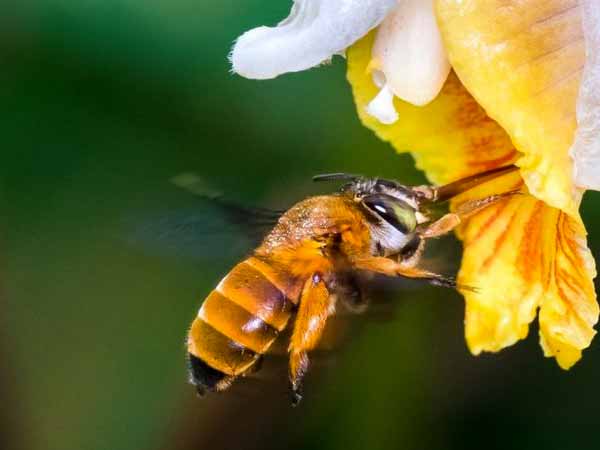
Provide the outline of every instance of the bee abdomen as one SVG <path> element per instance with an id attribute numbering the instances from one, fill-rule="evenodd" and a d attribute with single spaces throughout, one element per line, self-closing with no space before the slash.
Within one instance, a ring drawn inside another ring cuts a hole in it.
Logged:
<path id="1" fill-rule="evenodd" d="M 227 388 L 230 384 L 232 380 L 232 376 L 226 374 L 210 366 L 201 359 L 190 353 L 188 353 L 188 359 L 190 378 L 190 382 L 195 385 L 199 394 L 202 395 L 207 391 L 219 391 Z"/>
<path id="2" fill-rule="evenodd" d="M 231 271 L 207 297 L 192 325 L 189 335 L 188 344 L 192 382 L 209 390 L 223 390 L 231 378 L 247 372 L 269 348 L 280 332 L 285 328 L 292 313 L 293 305 L 283 292 L 264 274 L 264 262 L 259 265 L 252 264 L 253 257 L 234 267 Z"/>

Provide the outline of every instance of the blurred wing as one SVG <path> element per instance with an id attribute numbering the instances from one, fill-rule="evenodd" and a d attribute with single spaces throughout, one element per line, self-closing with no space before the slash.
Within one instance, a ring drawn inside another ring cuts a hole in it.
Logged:
<path id="1" fill-rule="evenodd" d="M 213 191 L 201 187 L 200 178 L 189 174 L 182 174 L 172 180 L 175 185 L 194 195 L 185 207 L 147 214 L 128 220 L 128 243 L 154 254 L 187 258 L 198 261 L 212 261 L 219 259 L 230 261 L 243 257 L 252 249 L 259 245 L 264 236 L 272 229 L 283 212 L 259 207 L 251 207 L 226 199 Z"/>

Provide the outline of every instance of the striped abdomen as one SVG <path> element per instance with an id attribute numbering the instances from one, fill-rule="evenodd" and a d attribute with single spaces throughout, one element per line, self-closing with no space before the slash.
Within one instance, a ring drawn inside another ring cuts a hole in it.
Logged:
<path id="1" fill-rule="evenodd" d="M 252 257 L 234 267 L 231 271 L 207 297 L 191 327 L 188 338 L 191 380 L 200 390 L 221 390 L 226 388 L 235 377 L 249 371 L 267 351 L 280 332 L 285 329 L 292 313 L 293 305 L 290 297 L 295 301 L 297 297 L 294 293 L 295 279 L 258 258 Z"/>

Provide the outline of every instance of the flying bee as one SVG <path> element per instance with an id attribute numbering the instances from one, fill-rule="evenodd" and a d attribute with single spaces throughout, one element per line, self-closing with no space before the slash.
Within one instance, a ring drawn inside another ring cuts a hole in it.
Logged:
<path id="1" fill-rule="evenodd" d="M 293 404 L 297 403 L 302 397 L 302 380 L 309 366 L 308 352 L 318 344 L 329 316 L 334 312 L 338 292 L 347 288 L 348 273 L 363 271 L 394 277 L 421 279 L 440 286 L 459 289 L 454 279 L 420 268 L 418 263 L 427 240 L 446 234 L 471 215 L 504 198 L 512 192 L 464 202 L 453 211 L 436 219 L 430 214 L 436 204 L 448 201 L 463 192 L 514 170 L 515 166 L 510 166 L 466 178 L 444 186 L 405 186 L 390 180 L 342 174 L 318 175 L 314 179 L 318 181 L 343 180 L 345 184 L 338 193 L 307 198 L 293 206 L 279 217 L 275 225 L 251 256 L 234 267 L 206 298 L 190 328 L 187 341 L 190 378 L 200 393 L 226 390 L 236 378 L 252 373 L 280 334 L 288 327 L 292 327 L 288 348 L 289 356 L 289 379 Z"/>

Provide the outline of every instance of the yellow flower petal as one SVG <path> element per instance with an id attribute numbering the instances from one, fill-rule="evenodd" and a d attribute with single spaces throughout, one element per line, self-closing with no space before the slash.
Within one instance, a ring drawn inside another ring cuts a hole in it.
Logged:
<path id="1" fill-rule="evenodd" d="M 498 351 L 527 336 L 529 326 L 540 306 L 540 328 L 541 342 L 546 356 L 554 356 L 561 367 L 568 369 L 581 357 L 581 351 L 589 345 L 595 333 L 593 326 L 598 320 L 598 308 L 592 279 L 596 276 L 593 260 L 585 242 L 585 230 L 580 223 L 563 212 L 529 195 L 518 195 L 490 207 L 468 220 L 459 233 L 465 248 L 458 282 L 479 288 L 478 292 L 466 292 L 465 334 L 469 348 L 475 354 L 485 351 Z M 518 174 L 511 174 L 465 194 L 455 202 L 484 197 L 493 192 L 513 190 L 523 183 Z"/>
<path id="2" fill-rule="evenodd" d="M 556 253 L 552 267 L 553 283 L 542 302 L 539 316 L 540 326 L 540 341 L 546 356 L 554 356 L 562 368 L 569 369 L 581 356 L 581 350 L 588 347 L 595 333 L 593 327 L 598 319 L 598 306 L 592 279 L 596 276 L 595 263 L 586 243 L 584 226 L 564 213 L 560 213 L 556 222 Z"/>
<path id="3" fill-rule="evenodd" d="M 542 256 L 541 242 L 544 222 L 552 222 L 552 217 L 546 218 L 543 212 L 545 207 L 543 203 L 528 195 L 518 195 L 486 209 L 472 218 L 463 226 L 460 234 L 464 247 L 463 258 L 458 282 L 476 287 L 478 292 L 464 292 L 466 304 L 465 321 L 465 333 L 468 346 L 475 355 L 483 351 L 497 351 L 527 336 L 529 323 L 534 319 L 545 289 L 544 276 L 546 262 Z M 485 189 L 496 191 L 513 190 L 524 184 L 518 174 L 513 174 L 500 182 L 496 181 L 462 196 L 458 201 L 490 195 Z"/>
<path id="4" fill-rule="evenodd" d="M 385 125 L 366 113 L 366 107 L 379 91 L 378 87 L 373 83 L 370 71 L 371 51 L 373 40 L 373 32 L 351 47 L 347 52 L 348 64 L 347 77 L 351 85 L 359 117 L 365 126 L 373 130 L 382 140 L 390 142 L 397 151 L 412 151 L 417 163 L 417 167 L 425 171 L 431 181 L 439 184 L 452 181 L 499 166 L 510 164 L 517 156 L 509 137 L 501 127 L 487 116 L 485 112 L 465 89 L 455 75 L 451 73 L 437 98 L 427 105 L 419 107 L 395 98 L 394 104 L 400 120 L 391 125 Z"/>
<path id="5" fill-rule="evenodd" d="M 464 85 L 491 116 L 508 132 L 517 148 L 523 155 L 517 162 L 530 192 L 545 202 L 577 217 L 579 195 L 574 188 L 572 164 L 568 151 L 572 143 L 576 127 L 575 106 L 585 58 L 585 51 L 581 23 L 581 12 L 576 0 L 437 0 L 436 4 L 438 20 L 451 64 Z"/>

